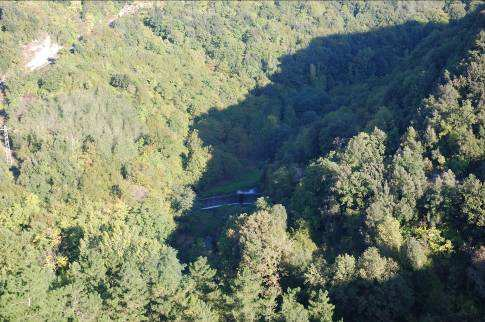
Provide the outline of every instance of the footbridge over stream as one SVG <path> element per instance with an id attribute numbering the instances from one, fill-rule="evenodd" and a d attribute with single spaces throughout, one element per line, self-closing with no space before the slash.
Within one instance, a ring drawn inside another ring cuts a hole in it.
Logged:
<path id="1" fill-rule="evenodd" d="M 247 190 L 239 190 L 232 194 L 220 195 L 204 198 L 197 200 L 197 208 L 203 210 L 207 210 L 217 208 L 224 206 L 237 205 L 250 205 L 255 203 L 257 199 L 261 195 L 256 188 L 252 188 Z"/>

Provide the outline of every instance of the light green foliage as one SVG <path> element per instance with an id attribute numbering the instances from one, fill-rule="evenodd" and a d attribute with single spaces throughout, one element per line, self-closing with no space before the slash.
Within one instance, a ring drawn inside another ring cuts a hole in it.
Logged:
<path id="1" fill-rule="evenodd" d="M 301 272 L 304 272 L 311 261 L 314 253 L 318 248 L 316 244 L 312 241 L 308 227 L 299 227 L 292 235 L 290 241 L 290 251 L 285 260 L 292 268 L 297 270 Z"/>
<path id="2" fill-rule="evenodd" d="M 177 261 L 174 250 L 157 242 L 153 239 L 144 237 L 131 226 L 125 223 L 127 214 L 126 209 L 120 208 L 110 213 L 109 221 L 101 224 L 102 229 L 94 227 L 92 232 L 86 231 L 84 237 L 79 246 L 79 260 L 67 274 L 74 281 L 83 281 L 84 288 L 87 293 L 95 290 L 103 300 L 103 306 L 108 310 L 110 318 L 117 319 L 127 315 L 134 319 L 138 319 L 145 315 L 147 306 L 151 302 L 149 294 L 157 294 L 157 300 L 153 305 L 162 315 L 167 314 L 167 306 L 180 283 L 182 266 Z"/>
<path id="3" fill-rule="evenodd" d="M 364 209 L 366 200 L 381 192 L 383 188 L 382 186 L 384 167 L 383 160 L 385 147 L 384 142 L 386 137 L 384 132 L 376 129 L 371 135 L 364 133 L 360 134 L 351 140 L 343 153 L 338 156 L 339 164 L 333 170 L 335 177 L 335 185 L 334 189 L 343 208 L 344 213 L 351 215 L 357 214 Z"/>
<path id="4" fill-rule="evenodd" d="M 320 288 L 325 286 L 329 278 L 329 271 L 331 268 L 327 263 L 325 259 L 320 256 L 316 256 L 312 262 L 308 265 L 306 270 L 304 274 L 304 283 L 309 286 L 313 288 Z"/>
<path id="5" fill-rule="evenodd" d="M 429 114 L 428 124 L 436 133 L 438 142 L 434 143 L 442 150 L 446 151 L 447 163 L 455 172 L 461 173 L 465 171 L 477 160 L 483 160 L 485 147 L 484 142 L 484 130 L 485 122 L 483 110 L 483 88 L 478 88 L 480 82 L 483 86 L 484 75 L 479 66 L 483 66 L 483 51 L 485 39 L 485 34 L 482 30 L 476 38 L 473 50 L 471 52 L 467 63 L 468 67 L 465 73 L 456 77 L 451 77 L 447 72 L 446 77 L 446 83 L 439 87 L 438 94 L 427 99 L 425 106 Z"/>
<path id="6" fill-rule="evenodd" d="M 187 318 L 192 319 L 204 319 L 208 321 L 213 321 L 218 319 L 218 311 L 221 307 L 220 300 L 221 302 L 221 294 L 218 286 L 215 280 L 216 271 L 209 266 L 206 258 L 201 257 L 195 262 L 189 265 L 189 278 L 186 286 L 189 292 L 189 296 L 196 297 L 201 304 L 205 304 L 207 313 L 203 315 L 198 314 L 188 315 Z"/>
<path id="7" fill-rule="evenodd" d="M 423 195 L 426 187 L 427 181 L 425 173 L 426 171 L 426 161 L 422 156 L 424 152 L 422 145 L 418 139 L 417 134 L 414 128 L 410 127 L 405 134 L 404 139 L 399 152 L 395 155 L 392 164 L 392 175 L 390 183 L 394 193 L 398 198 L 396 213 L 397 217 L 404 221 L 414 220 L 416 216 L 415 209 L 417 200 Z"/>
<path id="8" fill-rule="evenodd" d="M 202 146 L 204 145 L 202 141 L 199 137 L 196 130 L 189 134 L 185 144 L 188 149 L 184 162 L 184 168 L 187 173 L 188 171 L 188 182 L 191 184 L 195 184 L 199 178 L 201 178 L 205 171 L 207 167 L 207 163 L 210 158 L 210 153 L 207 147 Z"/>
<path id="9" fill-rule="evenodd" d="M 366 232 L 366 240 L 368 244 L 374 244 L 379 246 L 381 250 L 390 251 L 398 243 L 399 237 L 399 222 L 392 216 L 395 209 L 395 205 L 393 196 L 387 187 L 385 187 L 384 191 L 377 200 L 372 203 L 366 210 L 365 224 Z"/>
<path id="10" fill-rule="evenodd" d="M 356 272 L 356 259 L 352 256 L 347 254 L 343 254 L 336 257 L 335 261 L 333 265 L 333 284 L 339 284 L 349 282 L 353 280 L 355 276 Z"/>
<path id="11" fill-rule="evenodd" d="M 238 235 L 241 258 L 240 267 L 245 267 L 249 268 L 251 272 L 263 278 L 266 287 L 270 289 L 279 289 L 279 284 L 278 267 L 284 255 L 288 253 L 290 249 L 290 243 L 287 236 L 286 229 L 286 213 L 285 208 L 281 205 L 276 205 L 271 207 L 267 205 L 261 205 L 257 211 L 251 214 L 244 214 L 239 219 Z"/>
<path id="12" fill-rule="evenodd" d="M 281 293 L 279 271 L 284 257 L 287 257 L 291 249 L 290 241 L 286 231 L 286 212 L 284 207 L 280 205 L 271 206 L 261 197 L 257 202 L 257 210 L 250 214 L 242 214 L 236 220 L 234 228 L 229 228 L 227 232 L 228 242 L 237 250 L 239 261 L 237 268 L 237 273 L 231 294 L 227 301 L 231 309 L 231 315 L 237 320 L 254 320 L 261 316 L 269 317 L 275 315 L 276 299 Z"/>
<path id="13" fill-rule="evenodd" d="M 319 290 L 309 301 L 309 305 L 308 309 L 310 317 L 313 321 L 328 322 L 333 321 L 333 317 L 334 311 L 335 306 L 330 302 L 327 291 Z"/>
<path id="14" fill-rule="evenodd" d="M 407 281 L 399 275 L 399 268 L 397 263 L 393 260 L 380 255 L 378 249 L 374 247 L 369 247 L 357 260 L 347 255 L 337 257 L 334 266 L 334 282 L 330 290 L 334 300 L 331 302 L 336 304 L 337 313 L 353 319 L 358 316 L 359 319 L 382 320 L 392 320 L 397 318 L 409 309 L 413 302 L 413 295 Z M 341 312 L 337 309 L 342 306 Z M 366 297 L 361 297 L 363 293 Z"/>
<path id="15" fill-rule="evenodd" d="M 426 245 L 429 249 L 432 254 L 441 255 L 450 255 L 453 251 L 453 245 L 451 241 L 442 236 L 442 231 L 441 231 L 435 227 L 428 228 L 426 227 L 416 227 L 415 233 Z"/>
<path id="16" fill-rule="evenodd" d="M 394 276 L 397 272 L 398 264 L 389 258 L 382 257 L 379 253 L 378 248 L 370 247 L 362 254 L 357 263 L 357 272 L 360 277 L 367 280 L 375 280 L 382 281 L 390 278 Z"/>
<path id="17" fill-rule="evenodd" d="M 51 284 L 56 282 L 55 268 L 50 265 L 53 259 L 51 255 L 53 248 L 41 243 L 41 247 L 36 243 L 34 234 L 12 232 L 2 227 L 0 231 L 0 251 L 2 255 L 0 261 L 0 308 L 0 319 L 5 320 L 20 320 L 24 319 L 37 320 L 47 320 L 59 318 L 64 315 L 65 295 L 65 289 L 51 289 Z"/>
<path id="18" fill-rule="evenodd" d="M 433 226 L 442 224 L 446 217 L 452 216 L 455 210 L 454 207 L 457 192 L 456 189 L 456 182 L 455 175 L 449 170 L 437 177 L 430 184 L 428 189 L 423 197 L 423 204 L 425 212 L 425 217 L 429 224 Z"/>
<path id="19" fill-rule="evenodd" d="M 386 217 L 382 222 L 377 225 L 377 234 L 376 238 L 378 246 L 385 251 L 390 252 L 398 252 L 403 242 L 403 238 L 401 234 L 399 221 L 392 217 Z"/>
<path id="20" fill-rule="evenodd" d="M 174 308 L 166 318 L 200 321 L 216 321 L 220 319 L 221 299 L 221 294 L 215 279 L 216 271 L 209 266 L 206 258 L 202 257 L 189 265 L 189 274 L 183 278 L 176 292 L 170 300 L 173 304 Z"/>
<path id="21" fill-rule="evenodd" d="M 463 199 L 462 210 L 462 215 L 467 222 L 469 224 L 477 227 L 477 229 L 482 229 L 485 225 L 485 187 L 481 181 L 471 174 L 469 177 L 467 177 L 463 184 L 460 188 L 461 195 Z"/>
<path id="22" fill-rule="evenodd" d="M 332 177 L 329 168 L 331 168 L 332 162 L 327 159 L 320 158 L 315 162 L 313 162 L 307 167 L 305 175 L 298 184 L 293 195 L 292 202 L 292 208 L 298 211 L 298 215 L 302 218 L 306 220 L 311 224 L 312 228 L 317 225 L 320 219 L 315 214 L 319 209 L 323 208 L 331 212 L 339 212 L 338 206 L 331 198 Z"/>
<path id="23" fill-rule="evenodd" d="M 297 288 L 298 289 L 288 289 L 286 293 L 283 296 L 283 300 L 281 312 L 282 317 L 284 321 L 293 322 L 305 322 L 309 321 L 308 315 L 308 311 L 306 310 L 304 306 L 297 301 L 297 296 L 301 289 Z"/>
<path id="24" fill-rule="evenodd" d="M 262 277 L 256 274 L 252 273 L 249 269 L 244 267 L 240 270 L 235 278 L 231 287 L 231 294 L 226 300 L 229 307 L 230 316 L 237 321 L 255 321 L 259 319 L 263 316 L 263 308 L 265 300 L 261 298 L 261 294 L 264 290 L 263 281 Z"/>
<path id="25" fill-rule="evenodd" d="M 420 243 L 420 241 L 412 237 L 407 240 L 405 247 L 405 251 L 406 257 L 410 264 L 413 269 L 421 269 L 427 262 L 426 248 Z"/>

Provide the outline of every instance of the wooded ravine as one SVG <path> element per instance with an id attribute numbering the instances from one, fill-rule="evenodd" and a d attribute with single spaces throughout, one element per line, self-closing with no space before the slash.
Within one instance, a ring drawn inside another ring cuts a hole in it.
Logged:
<path id="1" fill-rule="evenodd" d="M 157 321 L 482 321 L 485 297 L 485 7 L 481 1 L 226 1 L 82 1 L 0 1 L 0 254 L 0 321 L 93 321 L 104 320 Z"/>

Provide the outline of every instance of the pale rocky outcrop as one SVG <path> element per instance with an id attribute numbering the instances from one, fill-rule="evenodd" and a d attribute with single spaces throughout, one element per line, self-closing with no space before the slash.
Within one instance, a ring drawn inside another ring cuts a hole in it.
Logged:
<path id="1" fill-rule="evenodd" d="M 25 45 L 23 49 L 24 55 L 27 61 L 25 66 L 31 71 L 41 68 L 51 63 L 53 59 L 56 59 L 59 51 L 63 47 L 52 41 L 50 36 L 46 35 L 43 39 L 39 39 L 32 42 L 27 45 Z"/>

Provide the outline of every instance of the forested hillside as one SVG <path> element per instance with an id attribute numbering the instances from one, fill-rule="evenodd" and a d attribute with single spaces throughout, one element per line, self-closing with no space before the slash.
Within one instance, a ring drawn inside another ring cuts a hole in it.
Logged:
<path id="1" fill-rule="evenodd" d="M 479 1 L 437 1 L 219 2 L 55 1 L 51 2 L 0 2 L 0 125 L 9 130 L 9 142 L 0 139 L 0 321 L 58 320 L 303 321 L 478 321 L 484 316 L 485 284 L 485 55 L 485 8 Z M 264 195 L 255 204 L 200 210 L 199 198 L 256 186 Z"/>

